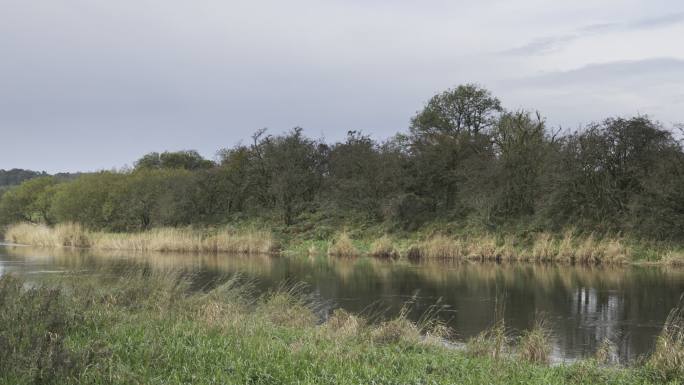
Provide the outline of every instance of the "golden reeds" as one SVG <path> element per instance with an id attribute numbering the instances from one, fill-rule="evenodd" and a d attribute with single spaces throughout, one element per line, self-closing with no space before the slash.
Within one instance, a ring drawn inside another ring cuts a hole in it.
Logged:
<path id="1" fill-rule="evenodd" d="M 542 318 L 535 323 L 534 328 L 526 332 L 521 336 L 518 347 L 518 356 L 522 359 L 532 363 L 543 364 L 547 364 L 550 362 L 551 350 L 550 334 Z"/>
<path id="2" fill-rule="evenodd" d="M 24 224 L 13 225 L 8 228 L 5 235 L 6 240 L 13 243 L 47 247 L 83 247 L 102 250 L 111 250 L 177 252 L 229 252 L 247 254 L 260 254 L 271 253 L 277 249 L 277 245 L 271 233 L 263 231 L 236 231 L 225 229 L 214 232 L 177 228 L 160 228 L 137 233 L 117 233 L 95 232 L 89 231 L 77 224 L 66 223 L 50 227 L 42 225 Z"/>
<path id="3" fill-rule="evenodd" d="M 395 259 L 399 258 L 399 253 L 392 240 L 389 236 L 385 235 L 384 236 L 375 240 L 371 245 L 370 251 L 370 255 L 378 258 L 391 259 Z"/>
<path id="4" fill-rule="evenodd" d="M 355 257 L 360 254 L 358 250 L 351 239 L 348 233 L 342 232 L 335 238 L 329 246 L 328 251 L 328 256 L 343 257 Z"/>

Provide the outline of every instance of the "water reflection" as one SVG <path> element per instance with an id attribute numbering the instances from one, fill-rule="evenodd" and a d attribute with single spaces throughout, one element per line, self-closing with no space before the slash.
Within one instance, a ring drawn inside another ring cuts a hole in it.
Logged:
<path id="1" fill-rule="evenodd" d="M 60 271 L 78 271 L 116 276 L 130 270 L 145 267 L 156 269 L 181 269 L 193 273 L 194 287 L 201 287 L 221 276 L 238 272 L 257 280 L 259 290 L 267 290 L 287 281 L 308 283 L 311 289 L 331 309 L 338 306 L 357 313 L 376 314 L 381 311 L 387 316 L 395 315 L 408 300 L 413 302 L 412 316 L 417 317 L 438 301 L 446 307 L 440 316 L 452 326 L 462 340 L 472 336 L 494 323 L 497 308 L 502 308 L 507 325 L 517 332 L 530 328 L 541 313 L 547 318 L 554 334 L 554 352 L 562 358 L 571 359 L 592 355 L 600 342 L 607 338 L 616 344 L 620 358 L 624 361 L 648 353 L 668 313 L 684 291 L 684 271 L 642 267 L 612 268 L 523 264 L 511 265 L 479 264 L 412 264 L 404 262 L 388 262 L 365 258 L 356 259 L 312 258 L 276 258 L 265 256 L 202 255 L 163 253 L 97 252 L 82 250 L 43 250 L 25 247 L 0 247 L 0 273 L 14 272 L 38 277 Z"/>

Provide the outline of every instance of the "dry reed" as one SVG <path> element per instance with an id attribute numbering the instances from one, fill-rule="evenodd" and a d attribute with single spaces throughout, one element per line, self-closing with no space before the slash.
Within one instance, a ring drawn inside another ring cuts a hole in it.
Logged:
<path id="1" fill-rule="evenodd" d="M 670 312 L 660 335 L 657 339 L 655 349 L 646 364 L 666 382 L 673 379 L 680 378 L 684 378 L 684 295 L 680 300 L 680 304 Z"/>
<path id="2" fill-rule="evenodd" d="M 526 332 L 521 336 L 518 348 L 518 354 L 522 359 L 532 363 L 543 364 L 548 364 L 550 360 L 551 351 L 550 334 L 542 318 L 535 323 L 534 328 Z"/>
<path id="3" fill-rule="evenodd" d="M 370 251 L 370 255 L 378 258 L 391 259 L 395 259 L 399 258 L 399 253 L 392 240 L 389 236 L 385 235 L 384 236 L 374 241 L 371 245 Z"/>
<path id="4" fill-rule="evenodd" d="M 214 232 L 177 228 L 160 228 L 138 233 L 110 233 L 89 231 L 77 224 L 66 223 L 50 227 L 44 225 L 22 224 L 13 225 L 8 228 L 5 235 L 6 240 L 13 243 L 47 247 L 85 247 L 102 250 L 151 251 L 166 252 L 228 252 L 248 254 L 261 254 L 270 253 L 277 250 L 277 245 L 271 233 L 263 231 L 236 231 L 225 229 Z"/>
<path id="5" fill-rule="evenodd" d="M 336 237 L 330 245 L 328 249 L 328 255 L 338 257 L 355 257 L 359 255 L 359 251 L 358 250 L 349 236 L 347 232 L 342 232 Z"/>

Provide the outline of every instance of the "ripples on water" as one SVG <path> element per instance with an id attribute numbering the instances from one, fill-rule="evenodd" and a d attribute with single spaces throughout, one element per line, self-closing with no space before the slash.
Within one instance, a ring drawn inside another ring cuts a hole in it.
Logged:
<path id="1" fill-rule="evenodd" d="M 388 317 L 398 313 L 407 302 L 411 302 L 411 317 L 417 318 L 437 302 L 443 308 L 439 316 L 454 329 L 458 338 L 464 340 L 477 334 L 494 323 L 498 309 L 502 312 L 507 325 L 514 333 L 529 329 L 540 315 L 546 318 L 553 331 L 554 355 L 562 359 L 569 360 L 593 355 L 598 345 L 606 338 L 616 344 L 621 362 L 632 360 L 650 351 L 666 317 L 684 291 L 684 270 L 649 267 L 628 267 L 620 268 L 522 264 L 455 264 L 434 263 L 417 265 L 404 262 L 388 262 L 365 258 L 352 259 L 219 255 L 204 255 L 160 253 L 135 254 L 122 252 L 106 253 L 83 250 L 50 250 L 12 246 L 0 246 L 0 274 L 11 272 L 37 280 L 60 272 L 73 272 L 115 277 L 135 269 L 181 269 L 188 272 L 195 288 L 204 287 L 221 278 L 238 272 L 256 280 L 258 289 L 263 291 L 277 286 L 284 282 L 305 282 L 313 294 L 325 304 L 326 312 L 338 307 L 370 316 L 382 314 Z"/>

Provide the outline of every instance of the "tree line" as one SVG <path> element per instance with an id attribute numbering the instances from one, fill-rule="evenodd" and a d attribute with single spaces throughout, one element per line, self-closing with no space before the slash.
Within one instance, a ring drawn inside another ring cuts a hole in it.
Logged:
<path id="1" fill-rule="evenodd" d="M 681 141 L 672 130 L 646 116 L 609 118 L 570 133 L 551 129 L 539 114 L 523 110 L 511 111 L 503 108 L 500 100 L 479 85 L 465 84 L 436 95 L 411 119 L 409 129 L 381 143 L 358 131 L 349 131 L 345 140 L 331 144 L 305 136 L 301 127 L 276 136 L 259 129 L 248 143 L 220 150 L 215 161 L 205 159 L 195 151 L 153 153 L 142 156 L 131 170 L 94 172 L 69 180 L 47 176 L 35 177 L 6 192 L 0 199 L 0 222 L 26 221 L 48 223 L 75 221 L 95 230 L 136 231 L 158 226 L 215 225 L 259 218 L 290 226 L 315 223 L 319 219 L 385 224 L 396 229 L 415 230 L 428 223 L 442 221 L 495 230 L 508 227 L 530 230 L 561 230 L 570 227 L 601 233 L 619 233 L 661 240 L 682 240 L 684 236 L 684 153 Z"/>

